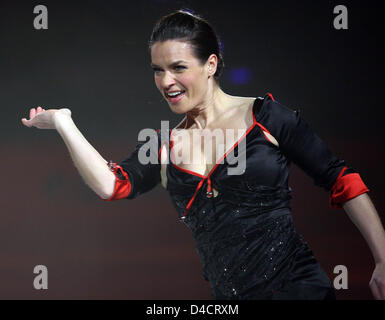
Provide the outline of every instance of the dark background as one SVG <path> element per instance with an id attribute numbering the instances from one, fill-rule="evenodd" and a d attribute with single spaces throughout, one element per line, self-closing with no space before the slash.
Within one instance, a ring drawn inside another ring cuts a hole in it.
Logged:
<path id="1" fill-rule="evenodd" d="M 383 98 L 384 78 L 383 17 L 379 1 L 154 1 L 0 1 L 0 38 L 1 173 L 2 181 L 0 211 L 0 299 L 211 299 L 209 284 L 201 277 L 201 266 L 190 231 L 177 220 L 177 215 L 165 190 L 159 187 L 133 201 L 102 202 L 82 181 L 60 136 L 55 131 L 24 127 L 21 122 L 21 117 L 29 117 L 29 109 L 39 105 L 48 108 L 69 107 L 78 128 L 105 159 L 117 162 L 126 157 L 135 145 L 138 131 L 143 128 L 159 128 L 161 120 L 169 119 L 174 126 L 181 118 L 173 114 L 154 85 L 147 44 L 153 26 L 158 18 L 176 9 L 187 7 L 209 19 L 223 41 L 226 68 L 220 86 L 229 94 L 241 96 L 261 96 L 270 91 L 284 105 L 302 110 L 302 115 L 336 155 L 358 171 L 370 190 L 369 194 L 381 216 L 385 205 Z M 327 192 L 315 186 L 310 178 L 293 165 L 290 185 L 293 189 L 293 216 L 298 232 L 304 235 L 327 274 L 333 279 L 335 265 L 345 265 L 349 272 L 349 289 L 336 291 L 338 299 L 372 299 L 368 285 L 374 266 L 370 251 L 364 239 L 343 210 L 329 208 Z M 333 29 L 333 8 L 340 3 L 348 7 L 349 30 Z M 48 267 L 48 290 L 34 290 L 33 285 L 33 267 L 40 264 Z M 33 9 L 38 3 L 48 6 L 48 30 L 35 30 Z M 246 82 L 236 83 L 232 76 L 238 70 L 246 70 Z"/>

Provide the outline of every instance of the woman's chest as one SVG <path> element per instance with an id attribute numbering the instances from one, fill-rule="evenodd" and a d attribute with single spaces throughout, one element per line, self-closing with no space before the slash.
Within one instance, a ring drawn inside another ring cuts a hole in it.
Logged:
<path id="1" fill-rule="evenodd" d="M 264 132 L 258 127 L 254 127 L 249 130 L 240 130 L 224 134 L 219 131 L 215 134 L 201 136 L 192 134 L 178 141 L 178 145 L 171 139 L 170 148 L 163 146 L 161 152 L 161 169 L 162 185 L 167 189 L 167 182 L 171 179 L 175 183 L 195 185 L 200 181 L 208 178 L 220 185 L 228 184 L 234 186 L 254 185 L 277 186 L 285 176 L 285 171 L 288 163 L 286 158 L 280 151 L 272 135 L 269 140 Z"/>
<path id="2" fill-rule="evenodd" d="M 244 143 L 247 129 L 217 129 L 211 130 L 207 129 L 201 130 L 196 129 L 187 131 L 181 131 L 176 133 L 172 132 L 171 134 L 170 159 L 175 166 L 183 170 L 194 173 L 198 175 L 205 176 L 209 175 L 215 168 L 219 164 L 223 161 L 230 152 L 238 145 Z"/>

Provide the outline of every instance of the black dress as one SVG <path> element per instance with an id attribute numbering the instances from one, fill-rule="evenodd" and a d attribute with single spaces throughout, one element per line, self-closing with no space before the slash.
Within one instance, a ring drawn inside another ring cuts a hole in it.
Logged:
<path id="1" fill-rule="evenodd" d="M 196 248 L 202 261 L 204 278 L 210 282 L 213 299 L 335 299 L 333 286 L 317 261 L 308 245 L 296 231 L 292 220 L 290 203 L 291 189 L 288 184 L 290 164 L 291 160 L 313 178 L 316 185 L 330 191 L 338 179 L 350 174 L 358 175 L 354 169 L 345 166 L 345 162 L 332 154 L 324 143 L 309 127 L 299 114 L 275 101 L 269 93 L 263 98 L 256 98 L 253 107 L 253 123 L 244 136 L 246 148 L 239 148 L 242 137 L 223 157 L 206 177 L 178 167 L 172 163 L 167 165 L 167 189 L 181 221 L 191 230 L 196 243 Z M 143 165 L 138 162 L 138 151 L 145 142 L 140 142 L 132 154 L 112 169 L 116 174 L 121 184 L 117 189 L 129 188 L 119 196 L 113 195 L 108 201 L 124 197 L 130 199 L 150 190 L 160 182 L 160 163 Z M 239 152 L 246 152 L 246 167 L 237 175 L 228 175 L 228 169 L 234 166 L 234 157 L 240 156 Z M 338 209 L 342 205 L 334 200 L 351 198 L 369 190 L 361 183 L 360 188 L 338 197 L 331 195 L 330 205 Z M 161 144 L 168 140 L 171 134 L 158 131 L 157 138 L 152 140 L 160 149 Z M 264 132 L 268 132 L 279 142 L 279 148 L 270 142 Z M 213 188 L 219 192 L 215 197 L 212 191 Z"/>

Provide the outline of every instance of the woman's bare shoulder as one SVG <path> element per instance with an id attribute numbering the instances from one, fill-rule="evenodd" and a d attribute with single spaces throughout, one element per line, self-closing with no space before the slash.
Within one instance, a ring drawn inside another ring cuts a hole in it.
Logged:
<path id="1" fill-rule="evenodd" d="M 233 102 L 233 104 L 235 104 L 239 106 L 244 105 L 248 105 L 253 102 L 255 101 L 256 97 L 252 97 L 238 96 L 229 96 L 230 98 Z"/>
<path id="2" fill-rule="evenodd" d="M 255 97 L 234 96 L 233 95 L 232 99 L 232 104 L 231 109 L 233 109 L 239 116 L 243 117 L 247 114 L 251 114 L 254 103 L 257 98 Z"/>

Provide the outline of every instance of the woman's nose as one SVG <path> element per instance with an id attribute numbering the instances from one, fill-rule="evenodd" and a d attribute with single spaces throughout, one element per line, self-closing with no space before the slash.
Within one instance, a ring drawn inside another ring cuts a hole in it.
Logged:
<path id="1" fill-rule="evenodd" d="M 170 72 L 164 72 L 164 74 L 161 80 L 161 84 L 164 89 L 166 89 L 170 87 L 174 84 L 175 84 L 175 80 L 173 76 Z"/>

